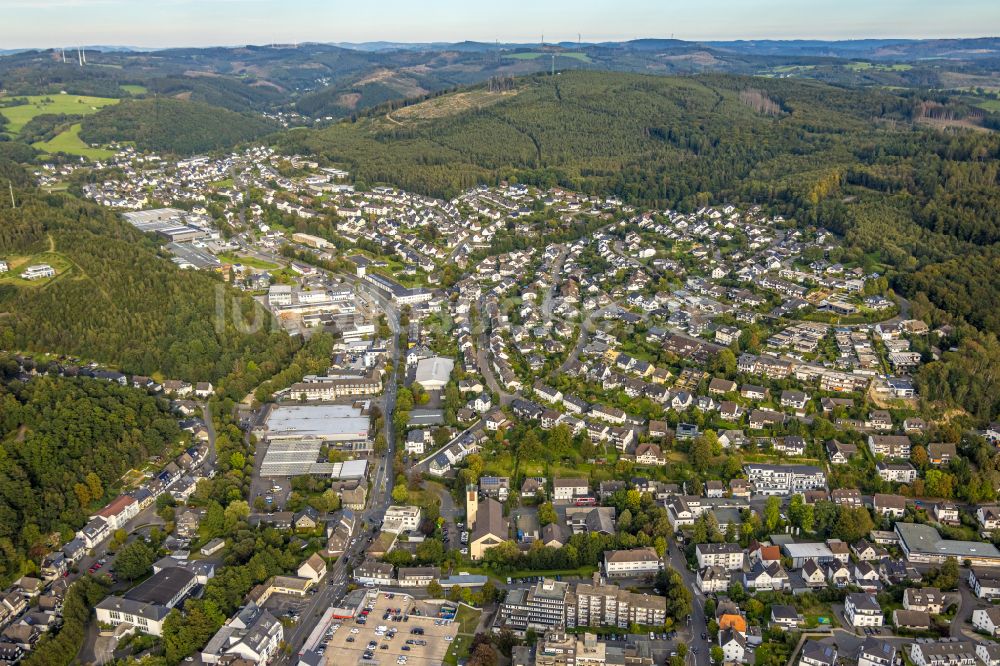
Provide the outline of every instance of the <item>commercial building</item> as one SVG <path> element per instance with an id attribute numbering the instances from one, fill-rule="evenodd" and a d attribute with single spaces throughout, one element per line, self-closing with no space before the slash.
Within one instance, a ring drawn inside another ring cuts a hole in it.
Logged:
<path id="1" fill-rule="evenodd" d="M 304 474 L 333 474 L 332 464 L 318 461 L 322 446 L 353 452 L 366 452 L 372 450 L 372 444 L 369 440 L 369 418 L 361 408 L 351 405 L 278 405 L 269 410 L 263 426 L 256 433 L 266 439 L 268 444 L 261 470 L 261 476 L 290 476 Z"/>
<path id="2" fill-rule="evenodd" d="M 400 567 L 397 572 L 397 579 L 399 587 L 426 587 L 432 582 L 440 579 L 440 567 Z"/>
<path id="3" fill-rule="evenodd" d="M 546 578 L 527 589 L 514 589 L 509 591 L 507 597 L 500 610 L 500 615 L 503 625 L 513 630 L 522 631 L 529 629 L 541 630 L 564 625 L 565 621 L 566 599 L 570 584 Z"/>
<path id="4" fill-rule="evenodd" d="M 161 570 L 128 592 L 123 597 L 108 596 L 96 606 L 97 620 L 115 627 L 126 622 L 142 632 L 157 636 L 162 636 L 162 624 L 170 610 L 181 603 L 198 584 L 197 576 L 186 568 L 172 567 Z"/>
<path id="5" fill-rule="evenodd" d="M 418 361 L 414 381 L 419 384 L 426 390 L 442 390 L 448 382 L 454 367 L 454 360 L 443 357 L 430 357 Z"/>
<path id="6" fill-rule="evenodd" d="M 942 539 L 936 529 L 928 525 L 898 522 L 893 527 L 899 538 L 901 548 L 908 561 L 916 563 L 943 563 L 948 557 L 954 557 L 960 564 L 969 561 L 973 566 L 1000 567 L 1000 551 L 990 543 L 946 539 Z"/>
<path id="7" fill-rule="evenodd" d="M 416 304 L 430 301 L 433 295 L 430 291 L 422 288 L 408 288 L 404 287 L 397 282 L 387 277 L 366 271 L 364 279 L 368 282 L 375 286 L 378 290 L 388 297 L 392 298 L 395 303 L 399 305 L 410 304 Z"/>
<path id="8" fill-rule="evenodd" d="M 382 527 L 383 531 L 390 532 L 398 534 L 404 532 L 414 531 L 419 528 L 421 517 L 421 508 L 417 506 L 390 506 L 386 510 Z"/>
<path id="9" fill-rule="evenodd" d="M 568 501 L 572 500 L 576 497 L 589 495 L 590 490 L 589 481 L 584 478 L 556 478 L 553 482 L 553 499 L 556 501 Z"/>
<path id="10" fill-rule="evenodd" d="M 369 395 L 378 395 L 382 389 L 381 381 L 373 377 L 355 376 L 357 377 L 343 377 L 332 379 L 325 379 L 321 381 L 295 383 L 288 390 L 289 397 L 293 399 L 303 399 L 309 401 L 332 401 L 343 397 Z"/>
<path id="11" fill-rule="evenodd" d="M 205 646 L 201 653 L 201 661 L 206 664 L 218 664 L 227 654 L 257 664 L 267 664 L 277 653 L 283 638 L 283 628 L 280 622 L 269 612 L 251 602 L 240 610 L 221 627 Z"/>

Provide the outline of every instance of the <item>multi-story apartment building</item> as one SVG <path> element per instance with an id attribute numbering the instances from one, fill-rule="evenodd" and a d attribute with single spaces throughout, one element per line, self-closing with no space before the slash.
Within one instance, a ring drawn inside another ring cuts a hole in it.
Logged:
<path id="1" fill-rule="evenodd" d="M 628 550 L 606 551 L 604 561 L 605 572 L 609 577 L 618 576 L 632 576 L 655 575 L 662 569 L 662 561 L 654 549 L 649 547 Z"/>
<path id="2" fill-rule="evenodd" d="M 825 488 L 826 484 L 826 477 L 824 471 L 819 467 L 804 465 L 775 465 L 754 463 L 745 465 L 744 469 L 756 495 L 788 495 L 809 490 Z"/>
<path id="3" fill-rule="evenodd" d="M 710 566 L 719 566 L 729 570 L 743 569 L 744 551 L 737 543 L 720 543 L 718 544 L 696 544 L 696 555 L 699 569 Z"/>
<path id="4" fill-rule="evenodd" d="M 941 641 L 939 642 L 910 643 L 910 660 L 917 666 L 974 666 L 976 662 L 975 641 Z"/>
<path id="5" fill-rule="evenodd" d="M 662 624 L 665 620 L 666 609 L 665 598 L 635 593 L 620 589 L 617 585 L 608 584 L 595 573 L 593 583 L 579 583 L 566 599 L 566 626 L 571 628 L 578 626 L 590 627 L 605 626 L 627 628 L 630 623 L 650 626 Z"/>
<path id="6" fill-rule="evenodd" d="M 390 506 L 386 510 L 382 527 L 383 531 L 390 532 L 397 534 L 404 532 L 416 531 L 419 528 L 421 519 L 421 508 L 417 506 Z"/>
<path id="7" fill-rule="evenodd" d="M 861 627 L 882 626 L 884 622 L 882 610 L 874 596 L 864 593 L 849 593 L 845 600 L 845 616 L 854 627 Z"/>
<path id="8" fill-rule="evenodd" d="M 553 482 L 553 499 L 557 501 L 568 501 L 580 496 L 586 496 L 589 492 L 589 480 L 582 478 L 556 478 Z"/>

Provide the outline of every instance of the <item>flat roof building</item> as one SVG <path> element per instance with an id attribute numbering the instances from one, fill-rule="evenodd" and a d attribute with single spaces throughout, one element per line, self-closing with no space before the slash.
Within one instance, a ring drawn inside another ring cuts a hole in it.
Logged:
<path id="1" fill-rule="evenodd" d="M 899 537 L 902 550 L 910 562 L 929 563 L 942 563 L 949 557 L 955 557 L 961 565 L 967 560 L 975 566 L 1000 566 L 1000 550 L 990 543 L 943 539 L 935 528 L 922 524 L 896 522 L 894 528 Z"/>
<path id="2" fill-rule="evenodd" d="M 448 382 L 454 367 L 454 360 L 442 357 L 431 357 L 418 360 L 415 377 L 415 382 L 420 384 L 426 390 L 438 390 L 443 389 Z"/>

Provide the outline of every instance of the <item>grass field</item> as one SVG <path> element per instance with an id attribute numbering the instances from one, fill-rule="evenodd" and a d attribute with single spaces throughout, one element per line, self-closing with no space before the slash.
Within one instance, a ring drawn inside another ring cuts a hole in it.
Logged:
<path id="1" fill-rule="evenodd" d="M 32 146 L 48 153 L 64 153 L 72 155 L 77 155 L 94 160 L 106 159 L 114 155 L 115 151 L 102 148 L 94 148 L 84 142 L 79 136 L 81 124 L 76 123 L 47 142 L 38 142 Z"/>
<path id="2" fill-rule="evenodd" d="M 6 283 L 29 288 L 40 288 L 59 278 L 71 268 L 71 262 L 61 254 L 54 252 L 46 252 L 31 256 L 9 257 L 5 259 L 9 266 L 9 271 L 5 273 L 0 273 L 0 284 Z M 57 271 L 54 277 L 29 281 L 21 278 L 20 273 L 28 267 L 37 264 L 48 264 Z"/>
<path id="3" fill-rule="evenodd" d="M 94 113 L 101 108 L 118 103 L 120 99 L 96 97 L 54 94 L 43 96 L 26 96 L 27 104 L 0 108 L 0 112 L 8 119 L 7 131 L 14 135 L 18 134 L 27 122 L 39 114 L 58 114 L 89 115 Z"/>
<path id="4" fill-rule="evenodd" d="M 133 95 L 141 95 L 147 93 L 148 91 L 146 87 L 141 85 L 129 84 L 124 84 L 119 87 L 126 92 Z"/>
<path id="5" fill-rule="evenodd" d="M 459 604 L 456 619 L 459 625 L 459 629 L 454 641 L 450 645 L 444 658 L 444 664 L 454 665 L 468 657 L 469 649 L 482 612 Z"/>
<path id="6" fill-rule="evenodd" d="M 771 71 L 775 73 L 789 73 L 797 71 L 804 71 L 814 69 L 816 65 L 784 65 L 771 68 Z"/>
<path id="7" fill-rule="evenodd" d="M 992 112 L 1000 112 L 1000 100 L 984 100 L 976 103 L 976 107 Z"/>
<path id="8" fill-rule="evenodd" d="M 505 54 L 505 57 L 517 60 L 534 60 L 543 57 L 551 57 L 552 53 L 532 52 L 524 52 L 522 53 Z M 588 63 L 592 62 L 591 58 L 584 53 L 576 52 L 558 52 L 554 54 L 559 58 L 569 58 Z"/>
<path id="9" fill-rule="evenodd" d="M 232 253 L 224 253 L 217 256 L 220 261 L 224 263 L 237 264 L 241 264 L 263 270 L 273 270 L 280 267 L 276 264 L 252 257 L 243 256 Z"/>
<path id="10" fill-rule="evenodd" d="M 852 62 L 845 65 L 846 68 L 855 71 L 862 71 L 872 69 L 880 71 L 907 71 L 913 68 L 912 66 L 907 64 L 894 64 L 890 65 L 884 64 L 875 64 L 868 62 Z"/>

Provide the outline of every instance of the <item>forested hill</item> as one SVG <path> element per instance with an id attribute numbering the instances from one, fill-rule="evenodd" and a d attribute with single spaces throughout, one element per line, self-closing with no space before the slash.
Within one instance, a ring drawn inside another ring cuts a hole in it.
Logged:
<path id="1" fill-rule="evenodd" d="M 225 376 L 233 397 L 240 397 L 282 366 L 298 345 L 285 334 L 266 325 L 258 332 L 243 332 L 232 322 L 232 304 L 238 302 L 247 315 L 255 311 L 253 301 L 224 285 L 219 276 L 199 271 L 182 271 L 161 254 L 155 242 L 129 226 L 114 213 L 63 195 L 46 195 L 31 189 L 16 190 L 18 209 L 0 203 L 0 255 L 11 262 L 26 258 L 25 263 L 51 263 L 59 274 L 48 283 L 15 284 L 10 279 L 0 282 L 0 348 L 71 354 L 117 367 L 127 372 L 197 381 L 218 381 Z M 216 316 L 218 307 L 224 307 L 225 317 Z"/>
<path id="2" fill-rule="evenodd" d="M 258 118 L 202 103 L 175 99 L 154 98 L 142 100 L 124 100 L 119 104 L 109 106 L 83 120 L 80 135 L 83 140 L 92 144 L 107 144 L 118 141 L 132 141 L 139 149 L 187 155 L 218 150 L 227 150 L 242 142 L 258 138 L 274 130 L 274 126 Z"/>
<path id="3" fill-rule="evenodd" d="M 53 548 L 48 539 L 53 532 L 59 534 L 62 541 L 68 540 L 104 502 L 114 495 L 114 486 L 125 472 L 180 441 L 181 432 L 165 403 L 135 389 L 89 379 L 38 378 L 25 383 L 11 379 L 9 371 L 18 367 L 4 360 L 0 362 L 0 581 L 18 577 L 28 557 L 36 558 Z"/>
<path id="4" fill-rule="evenodd" d="M 823 225 L 845 236 L 849 244 L 869 258 L 870 269 L 888 272 L 896 289 L 917 301 L 920 313 L 937 324 L 966 321 L 994 334 L 1000 330 L 1000 134 L 937 119 L 927 111 L 935 103 L 913 93 L 835 87 L 812 81 L 715 75 L 677 78 L 611 73 L 569 72 L 515 80 L 509 91 L 467 90 L 318 130 L 292 130 L 281 138 L 287 151 L 311 151 L 350 169 L 364 184 L 388 183 L 446 198 L 480 182 L 492 183 L 506 177 L 543 186 L 559 185 L 594 194 L 617 195 L 640 205 L 688 210 L 712 201 L 757 202 L 801 223 Z M 984 376 L 971 356 L 1000 358 L 995 338 L 982 339 L 970 330 L 959 341 L 989 352 L 968 352 L 945 368 L 931 364 L 937 395 L 953 396 L 983 418 L 1000 409 L 1000 377 Z M 984 384 L 988 388 L 967 390 L 962 384 Z M 984 124 L 998 126 L 995 117 L 985 116 Z"/>

